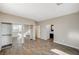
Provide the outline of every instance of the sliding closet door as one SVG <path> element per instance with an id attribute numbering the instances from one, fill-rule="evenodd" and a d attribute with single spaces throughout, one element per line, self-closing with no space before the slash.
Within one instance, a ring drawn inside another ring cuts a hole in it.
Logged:
<path id="1" fill-rule="evenodd" d="M 7 45 L 12 43 L 11 33 L 12 29 L 12 27 L 10 23 L 1 23 L 1 34 L 2 46 Z"/>
<path id="2" fill-rule="evenodd" d="M 1 22 L 0 24 L 0 51 L 1 49 L 2 44 L 1 35 Z"/>

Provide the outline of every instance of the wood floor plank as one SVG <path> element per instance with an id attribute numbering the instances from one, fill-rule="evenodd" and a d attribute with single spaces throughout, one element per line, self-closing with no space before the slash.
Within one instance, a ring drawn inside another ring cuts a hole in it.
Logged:
<path id="1" fill-rule="evenodd" d="M 72 55 L 79 55 L 79 51 L 73 48 L 62 45 L 58 44 L 48 40 L 43 40 L 39 39 L 37 40 L 26 40 L 24 44 L 20 44 L 16 42 L 18 41 L 14 41 L 12 47 L 12 48 L 2 50 L 0 53 L 0 55 L 59 55 L 55 52 L 52 52 L 51 49 L 57 49 L 64 52 L 69 54 Z"/>

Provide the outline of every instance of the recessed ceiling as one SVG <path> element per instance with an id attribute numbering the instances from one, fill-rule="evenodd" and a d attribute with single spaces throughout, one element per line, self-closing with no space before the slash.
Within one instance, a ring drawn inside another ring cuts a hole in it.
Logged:
<path id="1" fill-rule="evenodd" d="M 28 18 L 30 18 L 36 21 L 40 21 L 48 19 L 57 17 L 69 14 L 74 13 L 79 11 L 79 4 L 77 3 L 62 3 L 58 5 L 57 3 L 0 3 L 0 11 L 6 13 L 14 15 L 23 17 Z"/>

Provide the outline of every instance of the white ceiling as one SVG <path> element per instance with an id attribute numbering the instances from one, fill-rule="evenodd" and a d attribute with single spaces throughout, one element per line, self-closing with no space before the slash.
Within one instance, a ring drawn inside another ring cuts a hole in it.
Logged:
<path id="1" fill-rule="evenodd" d="M 48 19 L 57 17 L 69 14 L 76 12 L 78 12 L 79 10 L 79 4 L 77 3 L 64 3 L 60 5 L 58 5 L 55 3 L 0 3 L 0 11 L 14 15 L 23 17 L 30 18 L 36 21 L 40 21 Z"/>

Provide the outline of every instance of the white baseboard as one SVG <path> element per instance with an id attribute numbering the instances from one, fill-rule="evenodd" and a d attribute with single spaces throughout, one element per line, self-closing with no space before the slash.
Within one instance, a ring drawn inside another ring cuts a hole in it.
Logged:
<path id="1" fill-rule="evenodd" d="M 56 43 L 67 46 L 74 48 L 79 50 L 79 48 L 71 46 L 65 43 L 54 41 Z"/>

